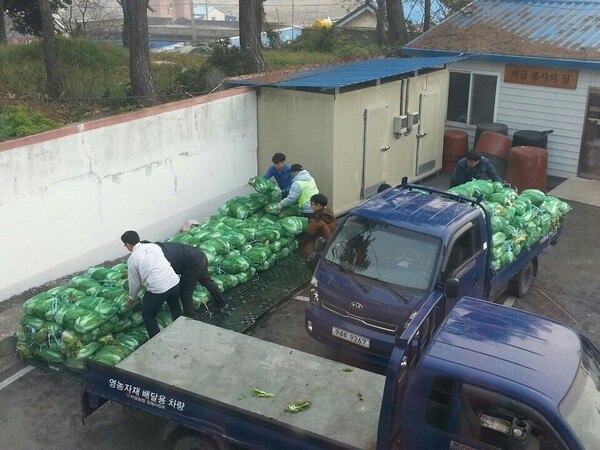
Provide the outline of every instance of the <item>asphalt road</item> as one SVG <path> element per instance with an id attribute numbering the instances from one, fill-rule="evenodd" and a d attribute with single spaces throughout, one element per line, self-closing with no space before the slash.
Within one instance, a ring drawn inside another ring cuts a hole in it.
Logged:
<path id="1" fill-rule="evenodd" d="M 0 448 L 15 449 L 100 449 L 123 450 L 136 448 L 153 449 L 162 448 L 161 435 L 164 420 L 127 410 L 116 404 L 105 404 L 82 424 L 79 402 L 82 384 L 58 374 L 31 368 L 21 363 L 0 374 L 0 422 L 2 429 Z M 516 307 L 551 317 L 584 333 L 596 346 L 600 348 L 600 305 L 598 298 L 600 279 L 597 274 L 600 263 L 600 250 L 596 235 L 597 225 L 600 219 L 600 209 L 572 202 L 573 210 L 568 213 L 563 235 L 558 245 L 546 251 L 540 258 L 539 273 L 528 294 L 520 300 L 504 296 L 500 301 Z M 304 331 L 304 307 L 307 299 L 305 291 L 301 293 L 256 327 L 254 336 L 307 352 L 353 364 L 351 360 L 312 340 Z"/>

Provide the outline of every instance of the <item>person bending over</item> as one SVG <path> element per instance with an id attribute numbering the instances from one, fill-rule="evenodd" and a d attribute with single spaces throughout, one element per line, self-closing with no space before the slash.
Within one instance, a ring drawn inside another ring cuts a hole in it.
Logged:
<path id="1" fill-rule="evenodd" d="M 132 305 L 142 286 L 146 289 L 142 302 L 142 317 L 150 339 L 160 332 L 156 317 L 165 301 L 169 308 L 173 320 L 177 319 L 182 313 L 179 301 L 179 278 L 164 255 L 162 249 L 156 244 L 142 244 L 136 231 L 128 230 L 121 237 L 123 244 L 131 253 L 127 261 L 129 292 L 128 302 Z"/>
<path id="2" fill-rule="evenodd" d="M 469 181 L 481 179 L 490 179 L 494 181 L 502 182 L 494 167 L 487 157 L 483 156 L 475 151 L 471 151 L 464 157 L 459 160 L 454 170 L 451 180 L 450 186 L 451 188 L 465 183 Z"/>

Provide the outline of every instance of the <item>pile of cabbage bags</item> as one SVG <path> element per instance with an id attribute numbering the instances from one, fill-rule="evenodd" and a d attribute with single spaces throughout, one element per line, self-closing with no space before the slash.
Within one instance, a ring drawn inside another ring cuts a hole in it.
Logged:
<path id="1" fill-rule="evenodd" d="M 127 300 L 127 263 L 120 263 L 111 268 L 101 267 L 90 267 L 85 274 L 74 276 L 67 285 L 57 287 L 33 296 L 22 305 L 24 315 L 21 321 L 21 329 L 17 331 L 17 350 L 24 358 L 37 358 L 52 363 L 62 363 L 73 369 L 83 369 L 83 360 L 93 355 L 94 359 L 114 365 L 149 339 L 142 320 L 140 303 L 129 307 Z M 168 324 L 165 320 L 171 316 L 161 313 L 157 319 L 164 327 Z"/>
<path id="2" fill-rule="evenodd" d="M 91 358 L 114 366 L 149 338 L 141 317 L 141 301 L 130 307 L 128 301 L 127 263 L 120 263 L 110 268 L 99 266 L 90 267 L 84 274 L 73 277 L 67 285 L 54 288 L 31 297 L 21 306 L 24 313 L 17 336 L 17 352 L 26 358 L 37 358 L 52 363 L 61 363 L 72 369 L 82 370 L 84 359 Z M 258 272 L 267 270 L 299 247 L 295 236 L 306 230 L 308 221 L 295 206 L 279 211 L 277 207 L 281 194 L 277 183 L 256 176 L 248 183 L 258 191 L 254 194 L 232 198 L 219 207 L 220 214 L 211 217 L 188 232 L 177 233 L 168 240 L 198 247 L 208 256 L 210 274 L 222 292 L 250 280 Z M 192 296 L 197 309 L 209 301 L 209 292 L 198 284 Z M 172 320 L 166 306 L 156 317 L 160 327 L 165 328 Z"/>
<path id="3" fill-rule="evenodd" d="M 483 197 L 484 203 L 491 215 L 492 241 L 492 270 L 497 270 L 513 261 L 523 249 L 529 248 L 544 236 L 555 231 L 564 219 L 564 216 L 571 208 L 567 203 L 555 197 L 546 195 L 543 191 L 536 189 L 526 189 L 521 192 L 509 187 L 504 187 L 502 183 L 483 180 L 475 180 L 452 188 L 448 191 L 471 197 Z"/>

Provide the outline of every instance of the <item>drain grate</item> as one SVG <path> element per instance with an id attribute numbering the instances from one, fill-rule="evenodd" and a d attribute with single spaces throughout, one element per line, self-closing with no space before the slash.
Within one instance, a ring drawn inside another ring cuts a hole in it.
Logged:
<path id="1" fill-rule="evenodd" d="M 266 271 L 258 272 L 254 278 L 243 284 L 229 290 L 223 293 L 229 305 L 228 310 L 210 312 L 202 308 L 198 310 L 200 319 L 204 322 L 224 328 L 243 333 L 249 331 L 272 310 L 289 298 L 291 294 L 306 286 L 310 280 L 312 275 L 304 260 L 293 254 L 277 262 L 275 266 Z"/>

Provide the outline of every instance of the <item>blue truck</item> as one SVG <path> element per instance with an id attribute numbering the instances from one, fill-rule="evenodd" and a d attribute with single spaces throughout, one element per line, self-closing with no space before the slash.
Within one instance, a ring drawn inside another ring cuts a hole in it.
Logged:
<path id="1" fill-rule="evenodd" d="M 455 278 L 459 280 L 461 295 L 493 301 L 510 288 L 516 296 L 525 296 L 538 269 L 538 257 L 545 248 L 556 243 L 562 231 L 562 223 L 553 231 L 545 234 L 527 248 L 523 249 L 513 261 L 496 270 L 492 268 L 492 239 L 491 216 L 483 201 L 420 185 L 410 185 L 404 179 L 401 185 L 369 199 L 351 210 L 324 250 L 316 242 L 316 265 L 310 288 L 310 300 L 306 308 L 305 323 L 307 332 L 323 344 L 384 369 L 395 345 L 395 339 L 400 336 L 426 301 L 443 296 L 445 279 Z"/>
<path id="2" fill-rule="evenodd" d="M 203 450 L 248 449 L 493 449 L 589 450 L 600 448 L 600 352 L 577 332 L 541 316 L 476 299 L 462 297 L 446 315 L 446 297 L 428 299 L 395 344 L 385 376 L 322 358 L 201 322 L 180 318 L 114 367 L 92 360 L 86 361 L 85 382 L 82 403 L 85 417 L 110 400 L 168 419 L 163 436 L 170 448 Z M 447 281 L 449 296 L 458 293 L 458 280 Z M 289 408 L 299 404 L 304 406 L 295 410 Z"/>

